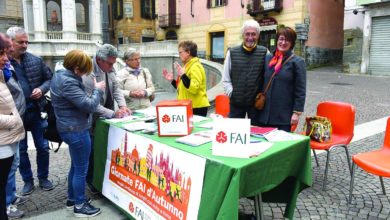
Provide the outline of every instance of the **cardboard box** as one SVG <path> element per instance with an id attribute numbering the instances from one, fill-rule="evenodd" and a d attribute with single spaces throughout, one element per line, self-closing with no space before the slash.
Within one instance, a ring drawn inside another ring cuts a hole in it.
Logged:
<path id="1" fill-rule="evenodd" d="M 193 128 L 193 123 L 192 116 L 193 118 L 192 104 L 191 100 L 168 100 L 164 101 L 160 101 L 156 106 L 158 127 L 158 136 L 182 136 L 189 135 Z"/>

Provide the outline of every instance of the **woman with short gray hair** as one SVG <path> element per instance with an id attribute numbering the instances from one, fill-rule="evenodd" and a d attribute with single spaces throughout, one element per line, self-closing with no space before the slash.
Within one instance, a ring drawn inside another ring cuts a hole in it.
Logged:
<path id="1" fill-rule="evenodd" d="M 125 51 L 123 58 L 126 64 L 126 67 L 119 71 L 117 75 L 119 86 L 126 100 L 127 107 L 134 110 L 146 108 L 151 106 L 151 101 L 153 101 L 155 89 L 152 81 L 152 77 L 150 72 L 147 68 L 141 67 L 141 56 L 140 52 L 133 48 L 130 48 Z"/>

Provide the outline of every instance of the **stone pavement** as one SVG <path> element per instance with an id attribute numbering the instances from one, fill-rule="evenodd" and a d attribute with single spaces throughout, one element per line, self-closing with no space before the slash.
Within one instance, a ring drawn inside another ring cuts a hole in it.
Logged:
<path id="1" fill-rule="evenodd" d="M 350 179 L 348 167 L 343 149 L 336 149 L 332 153 L 328 175 L 327 191 L 321 190 L 326 154 L 318 154 L 320 166 L 317 167 L 313 158 L 312 162 L 313 168 L 313 186 L 304 190 L 299 194 L 294 219 L 390 219 L 390 196 L 383 195 L 378 177 L 368 174 L 360 169 L 356 169 L 355 176 L 355 184 L 352 204 L 347 203 Z M 346 75 L 338 72 L 339 67 L 327 67 L 308 72 L 307 93 L 305 115 L 315 115 L 316 107 L 319 102 L 325 100 L 342 101 L 352 103 L 356 108 L 356 125 L 382 118 L 390 115 L 389 77 L 381 77 L 354 75 Z M 50 165 L 50 178 L 57 187 L 52 191 L 46 192 L 38 188 L 29 196 L 30 200 L 24 204 L 19 206 L 20 210 L 26 211 L 25 219 L 69 219 L 73 217 L 72 212 L 66 211 L 65 207 L 67 184 L 67 174 L 69 167 L 69 156 L 67 148 L 61 148 L 58 153 L 51 152 Z M 367 151 L 380 147 L 383 143 L 384 132 L 350 143 L 350 154 Z M 103 208 L 103 213 L 93 219 L 125 219 L 124 215 L 119 212 L 110 202 L 100 196 L 94 196 L 87 192 L 92 198 L 97 200 L 92 203 Z M 264 203 L 264 213 L 265 219 L 283 219 L 285 204 Z M 243 197 L 240 201 L 240 213 L 254 213 L 253 202 Z M 35 156 L 35 150 L 29 150 L 30 157 L 34 166 L 34 173 L 36 173 Z M 390 192 L 390 180 L 384 177 L 384 183 L 387 191 Z M 18 191 L 22 186 L 21 179 L 18 173 L 17 178 Z M 163 98 L 172 97 L 172 94 L 160 94 Z M 302 128 L 302 119 L 298 130 Z"/>

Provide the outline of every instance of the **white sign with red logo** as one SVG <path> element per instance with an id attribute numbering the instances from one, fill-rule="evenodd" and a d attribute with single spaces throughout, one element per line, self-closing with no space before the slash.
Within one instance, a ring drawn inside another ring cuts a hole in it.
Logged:
<path id="1" fill-rule="evenodd" d="M 189 134 L 188 130 L 189 124 L 189 122 L 187 114 L 187 107 L 185 106 L 177 106 L 169 107 L 163 106 L 165 107 L 158 107 L 158 123 L 159 135 L 162 136 L 174 136 L 187 135 Z"/>
<path id="2" fill-rule="evenodd" d="M 213 155 L 222 156 L 232 157 L 236 157 L 236 155 L 240 153 L 241 149 L 249 145 L 250 141 L 250 119 L 223 118 L 216 118 L 213 120 L 212 153 Z"/>

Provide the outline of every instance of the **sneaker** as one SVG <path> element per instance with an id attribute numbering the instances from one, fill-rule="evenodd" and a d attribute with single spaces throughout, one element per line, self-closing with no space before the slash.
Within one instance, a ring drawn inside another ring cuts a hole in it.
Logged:
<path id="1" fill-rule="evenodd" d="M 69 210 L 73 210 L 74 206 L 75 202 L 74 204 L 74 201 L 68 200 L 66 202 L 66 209 Z M 85 198 L 87 199 L 86 202 L 86 203 L 90 203 L 92 202 L 91 198 Z"/>
<path id="2" fill-rule="evenodd" d="M 17 195 L 16 194 L 16 199 L 11 203 L 16 206 L 26 203 L 29 199 L 26 197 L 21 196 Z"/>
<path id="3" fill-rule="evenodd" d="M 9 219 L 15 219 L 20 218 L 24 216 L 24 212 L 20 210 L 18 210 L 16 206 L 11 204 L 11 205 L 7 207 L 7 215 Z"/>
<path id="4" fill-rule="evenodd" d="M 82 206 L 81 208 L 76 208 L 78 207 L 74 206 L 74 213 L 76 217 L 93 217 L 101 213 L 101 209 L 100 208 L 96 208 L 89 203 L 85 202 Z"/>
<path id="5" fill-rule="evenodd" d="M 47 179 L 40 179 L 39 182 L 39 186 L 43 189 L 41 190 L 48 191 L 49 191 L 55 188 L 51 181 Z"/>
<path id="6" fill-rule="evenodd" d="M 25 183 L 22 189 L 21 194 L 22 196 L 29 195 L 33 192 L 35 188 L 34 183 L 33 181 L 28 181 L 30 182 L 25 182 Z"/>

